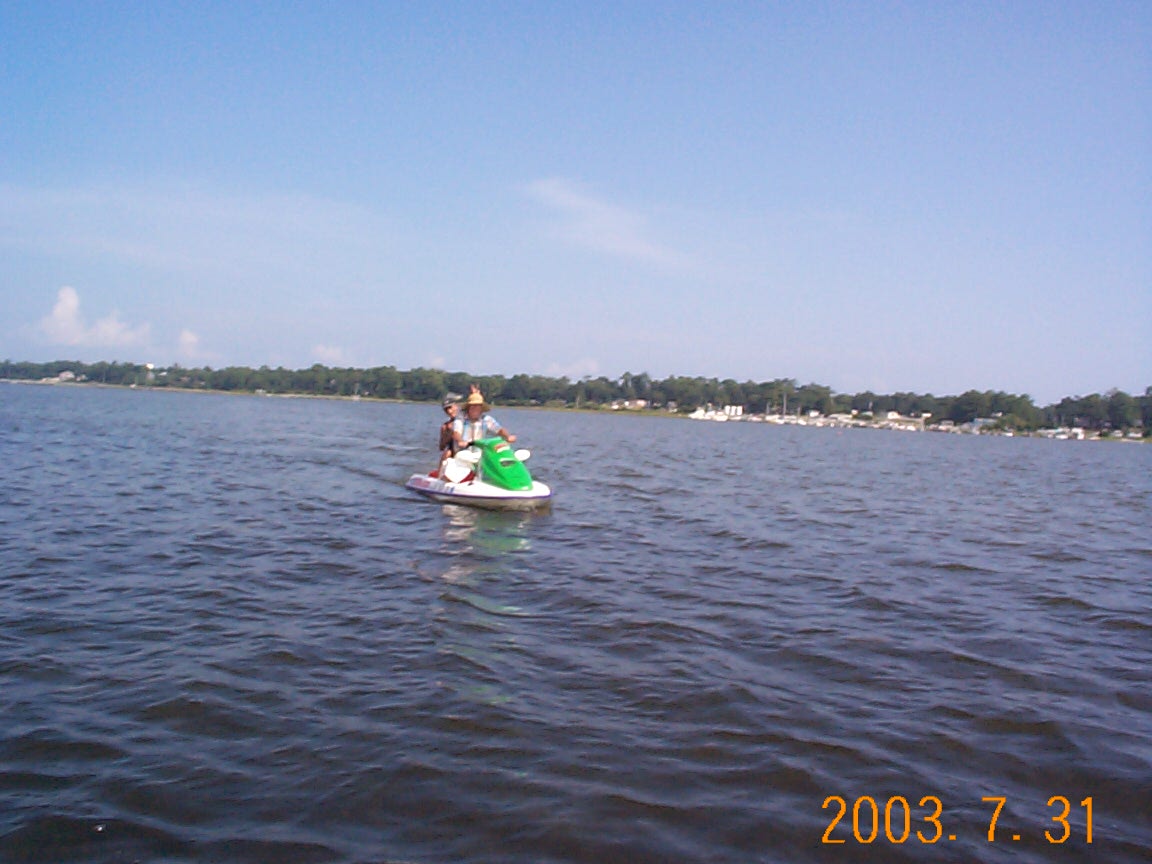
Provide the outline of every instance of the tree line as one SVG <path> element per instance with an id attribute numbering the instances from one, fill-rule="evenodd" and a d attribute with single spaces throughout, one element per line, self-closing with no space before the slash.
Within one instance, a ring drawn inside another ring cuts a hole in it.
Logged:
<path id="1" fill-rule="evenodd" d="M 602 376 L 578 379 L 525 374 L 480 376 L 420 367 L 406 371 L 387 366 L 360 369 L 314 365 L 305 369 L 226 367 L 221 369 L 173 367 L 157 368 L 135 363 L 59 361 L 40 363 L 5 361 L 0 364 L 0 379 L 35 380 L 75 376 L 75 380 L 112 385 L 259 393 L 335 396 L 438 402 L 447 392 L 466 393 L 473 382 L 479 385 L 488 399 L 504 405 L 602 409 L 621 402 L 643 400 L 648 407 L 687 413 L 701 406 L 742 405 L 747 413 L 831 414 L 856 412 L 880 415 L 893 411 L 905 416 L 930 415 L 933 422 L 948 420 L 960 424 L 979 418 L 997 418 L 1000 426 L 1020 431 L 1075 426 L 1093 430 L 1152 430 L 1152 386 L 1139 397 L 1116 390 L 1065 399 L 1041 408 L 1027 395 L 972 390 L 953 396 L 908 393 L 878 394 L 867 391 L 855 394 L 834 393 L 828 386 L 783 378 L 762 382 L 675 376 L 658 380 L 645 373 L 625 373 L 615 380 Z"/>

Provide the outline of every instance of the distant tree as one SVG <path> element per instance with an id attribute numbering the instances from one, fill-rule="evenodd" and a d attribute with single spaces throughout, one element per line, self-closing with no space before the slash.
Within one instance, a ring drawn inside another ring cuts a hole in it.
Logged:
<path id="1" fill-rule="evenodd" d="M 629 372 L 625 372 L 621 377 L 618 384 L 620 397 L 626 399 L 630 400 L 635 398 L 635 390 L 633 384 L 633 375 Z"/>
<path id="2" fill-rule="evenodd" d="M 851 412 L 851 396 L 848 394 L 833 394 L 831 402 L 832 413 L 837 413 L 846 414 Z"/>
<path id="3" fill-rule="evenodd" d="M 592 379 L 584 380 L 585 396 L 587 402 L 598 404 L 608 404 L 616 398 L 618 390 L 614 382 L 603 376 Z"/>
<path id="4" fill-rule="evenodd" d="M 1108 421 L 1108 402 L 1099 394 L 1092 394 L 1079 401 L 1077 408 L 1078 412 L 1079 425 L 1098 431 L 1104 429 Z"/>
<path id="5" fill-rule="evenodd" d="M 652 380 L 650 376 L 647 372 L 642 372 L 635 376 L 632 381 L 633 387 L 637 398 L 653 401 L 652 392 Z"/>
<path id="6" fill-rule="evenodd" d="M 442 399 L 446 391 L 444 373 L 438 370 L 419 367 L 402 374 L 402 384 L 403 394 L 405 398 L 417 401 L 438 401 Z"/>
<path id="7" fill-rule="evenodd" d="M 718 402 L 724 405 L 733 405 L 744 406 L 746 403 L 746 395 L 743 387 L 733 379 L 728 378 L 722 381 L 719 386 L 719 391 Z"/>
<path id="8" fill-rule="evenodd" d="M 1054 408 L 1053 413 L 1055 425 L 1068 427 L 1075 426 L 1096 430 L 1104 428 L 1108 420 L 1108 402 L 1098 394 L 1092 394 L 1085 397 L 1065 397 Z"/>
<path id="9" fill-rule="evenodd" d="M 564 401 L 569 383 L 566 377 L 557 378 L 545 376 L 533 375 L 529 376 L 528 387 L 529 401 L 534 404 L 554 403 L 558 401 Z"/>
<path id="10" fill-rule="evenodd" d="M 444 379 L 444 384 L 448 391 L 463 396 L 467 395 L 469 391 L 469 386 L 472 381 L 471 376 L 463 372 L 453 372 L 445 374 Z"/>
<path id="11" fill-rule="evenodd" d="M 387 399 L 399 398 L 402 394 L 403 376 L 392 366 L 383 366 L 365 370 L 363 381 L 365 391 L 372 397 Z"/>
<path id="12" fill-rule="evenodd" d="M 212 380 L 213 389 L 225 391 L 253 390 L 257 388 L 253 384 L 253 370 L 242 367 L 227 367 L 214 373 Z"/>
<path id="13" fill-rule="evenodd" d="M 796 379 L 776 379 L 761 385 L 761 394 L 765 401 L 767 412 L 774 413 L 795 412 L 795 407 L 793 396 L 796 390 Z M 793 404 L 789 405 L 790 400 Z"/>
<path id="14" fill-rule="evenodd" d="M 1126 430 L 1142 424 L 1140 406 L 1136 399 L 1123 391 L 1113 390 L 1108 393 L 1107 411 L 1108 421 L 1112 428 Z"/>
<path id="15" fill-rule="evenodd" d="M 871 391 L 864 391 L 853 396 L 850 403 L 851 409 L 860 412 L 873 412 L 881 410 L 877 405 L 877 401 L 881 398 Z"/>
<path id="16" fill-rule="evenodd" d="M 957 423 L 968 423 L 979 417 L 988 417 L 992 414 L 991 403 L 991 393 L 969 390 L 957 397 L 951 408 L 949 418 Z"/>
<path id="17" fill-rule="evenodd" d="M 504 388 L 502 396 L 503 401 L 510 404 L 526 404 L 530 399 L 530 377 L 525 374 L 518 374 L 512 376 L 507 382 Z"/>
<path id="18" fill-rule="evenodd" d="M 900 414 L 907 417 L 919 416 L 926 413 L 933 416 L 938 416 L 939 405 L 936 399 L 930 395 L 925 396 L 913 393 L 899 392 L 891 397 L 894 407 L 890 410 L 895 410 Z"/>

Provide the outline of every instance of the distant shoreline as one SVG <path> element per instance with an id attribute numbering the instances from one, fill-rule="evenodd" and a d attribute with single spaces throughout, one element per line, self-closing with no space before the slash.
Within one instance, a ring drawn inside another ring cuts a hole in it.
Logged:
<path id="1" fill-rule="evenodd" d="M 1031 431 L 944 428 L 922 424 L 919 418 L 849 419 L 839 416 L 819 416 L 777 415 L 745 415 L 725 418 L 726 422 L 812 428 L 863 429 L 950 434 L 1037 438 L 1055 440 L 1107 441 L 1119 443 L 1149 443 L 1152 438 L 1146 435 L 1120 434 L 1099 434 L 1077 427 L 1048 428 Z M 160 386 L 145 384 L 114 384 L 92 381 L 0 378 L 0 384 L 9 384 L 80 389 L 91 388 L 146 391 L 150 392 L 313 400 L 437 406 L 435 401 L 359 395 L 304 393 L 271 393 L 262 391 Z M 493 406 L 495 410 L 518 410 L 568 412 L 596 415 L 648 417 L 713 422 L 720 417 L 701 418 L 682 413 L 646 408 L 589 408 L 553 405 L 508 405 Z"/>
<path id="2" fill-rule="evenodd" d="M 446 393 L 466 393 L 476 386 L 500 406 L 574 410 L 619 411 L 643 415 L 686 414 L 696 419 L 746 420 L 806 424 L 811 417 L 815 424 L 905 426 L 918 430 L 1056 434 L 1137 437 L 1152 434 L 1152 386 L 1135 396 L 1115 388 L 1038 406 L 1028 394 L 969 389 L 960 394 L 841 392 L 814 382 L 803 384 L 790 377 L 759 381 L 669 375 L 662 379 L 626 372 L 617 378 L 584 376 L 578 380 L 537 374 L 485 375 L 423 367 L 404 370 L 391 366 L 362 368 L 315 365 L 300 369 L 230 366 L 219 369 L 103 361 L 92 363 L 64 359 L 40 363 L 6 360 L 0 362 L 0 378 L 118 385 L 208 392 L 247 393 L 295 398 L 367 398 L 387 402 L 439 403 Z"/>

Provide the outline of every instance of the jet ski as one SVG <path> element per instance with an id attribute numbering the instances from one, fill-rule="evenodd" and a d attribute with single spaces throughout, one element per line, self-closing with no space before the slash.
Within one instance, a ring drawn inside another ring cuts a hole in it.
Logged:
<path id="1" fill-rule="evenodd" d="M 514 450 L 502 437 L 477 439 L 443 464 L 442 472 L 434 471 L 427 474 L 415 474 L 406 482 L 406 488 L 442 503 L 451 503 L 495 510 L 533 510 L 548 505 L 552 494 L 549 486 L 533 479 L 524 463 L 531 456 L 528 450 Z"/>

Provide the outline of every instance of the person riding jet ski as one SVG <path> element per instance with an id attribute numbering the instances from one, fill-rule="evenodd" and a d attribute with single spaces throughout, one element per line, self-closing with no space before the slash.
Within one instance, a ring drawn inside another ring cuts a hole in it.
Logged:
<path id="1" fill-rule="evenodd" d="M 549 506 L 552 491 L 547 484 L 534 480 L 523 463 L 531 456 L 528 450 L 513 450 L 510 445 L 516 438 L 487 413 L 490 407 L 474 385 L 466 403 L 464 415 L 453 422 L 450 443 L 442 439 L 442 460 L 438 469 L 427 474 L 413 474 L 405 485 L 409 489 L 441 503 L 461 504 L 489 509 L 531 510 Z M 445 400 L 444 410 L 450 417 L 454 406 L 450 398 Z"/>
<path id="2" fill-rule="evenodd" d="M 453 427 L 457 448 L 468 446 L 472 441 L 499 436 L 509 443 L 515 443 L 516 437 L 503 427 L 488 413 L 492 407 L 485 401 L 481 391 L 473 385 L 472 391 L 467 398 L 463 416 L 459 416 L 455 419 Z"/>

